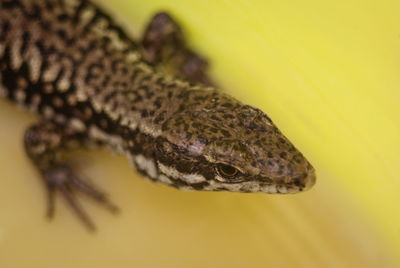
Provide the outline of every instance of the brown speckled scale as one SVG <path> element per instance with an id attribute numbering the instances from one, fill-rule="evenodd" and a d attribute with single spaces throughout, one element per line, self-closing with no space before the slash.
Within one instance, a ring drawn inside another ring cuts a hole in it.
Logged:
<path id="1" fill-rule="evenodd" d="M 42 121 L 28 129 L 25 136 L 25 147 L 28 155 L 40 172 L 47 186 L 49 195 L 49 215 L 53 215 L 53 194 L 57 191 L 63 195 L 88 227 L 93 228 L 93 224 L 74 198 L 73 192 L 78 191 L 88 195 L 113 210 L 117 210 L 103 194 L 82 180 L 70 164 L 65 163 L 60 156 L 63 151 L 79 146 L 104 145 L 124 154 L 129 158 L 137 170 L 150 180 L 167 184 L 182 189 L 223 191 L 279 193 L 293 193 L 307 190 L 315 183 L 315 171 L 309 163 L 282 134 L 262 111 L 244 104 L 216 89 L 205 72 L 208 63 L 186 46 L 179 28 L 167 13 L 160 13 L 153 18 L 140 42 L 135 42 L 105 13 L 89 0 L 0 0 L 0 95 L 42 116 Z"/>

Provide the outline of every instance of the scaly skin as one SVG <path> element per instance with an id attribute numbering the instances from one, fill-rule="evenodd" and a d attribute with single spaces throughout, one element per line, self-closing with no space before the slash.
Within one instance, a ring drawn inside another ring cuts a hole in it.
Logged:
<path id="1" fill-rule="evenodd" d="M 255 108 L 244 104 L 210 86 L 212 82 L 204 73 L 207 64 L 203 59 L 185 46 L 179 28 L 167 14 L 161 13 L 154 18 L 141 42 L 135 43 L 114 23 L 110 17 L 89 1 L 79 0 L 0 0 L 0 94 L 12 101 L 42 116 L 41 122 L 29 128 L 25 136 L 25 146 L 28 155 L 40 172 L 49 190 L 49 215 L 53 215 L 53 193 L 59 190 L 90 228 L 95 227 L 73 197 L 71 191 L 80 191 L 115 210 L 115 206 L 100 192 L 81 180 L 73 168 L 62 160 L 59 154 L 76 146 L 105 145 L 128 156 L 138 171 L 151 180 L 164 183 L 181 189 L 221 191 L 279 193 L 294 193 L 309 189 L 315 183 L 315 172 L 310 164 L 280 132 L 267 115 Z M 164 65 L 174 72 L 174 76 L 167 75 L 159 67 Z"/>

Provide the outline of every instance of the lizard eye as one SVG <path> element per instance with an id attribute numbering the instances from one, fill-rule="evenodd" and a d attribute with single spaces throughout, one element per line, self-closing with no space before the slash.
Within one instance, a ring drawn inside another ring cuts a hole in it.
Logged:
<path id="1" fill-rule="evenodd" d="M 216 170 L 221 177 L 228 179 L 234 178 L 240 172 L 236 168 L 230 165 L 219 163 L 216 166 Z"/>

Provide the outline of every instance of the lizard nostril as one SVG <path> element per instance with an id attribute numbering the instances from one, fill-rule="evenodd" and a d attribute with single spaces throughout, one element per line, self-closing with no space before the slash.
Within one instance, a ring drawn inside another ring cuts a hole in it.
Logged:
<path id="1" fill-rule="evenodd" d="M 316 177 L 315 172 L 313 169 L 312 172 L 311 170 L 306 178 L 305 182 L 305 186 L 304 190 L 308 190 L 309 189 L 314 185 L 316 181 Z"/>

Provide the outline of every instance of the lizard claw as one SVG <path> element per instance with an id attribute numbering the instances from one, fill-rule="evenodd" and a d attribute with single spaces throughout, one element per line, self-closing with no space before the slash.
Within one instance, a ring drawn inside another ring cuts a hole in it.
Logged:
<path id="1" fill-rule="evenodd" d="M 95 225 L 90 217 L 77 200 L 76 193 L 77 191 L 91 198 L 113 213 L 118 213 L 118 208 L 108 198 L 105 193 L 99 190 L 76 174 L 70 165 L 61 164 L 42 172 L 43 179 L 46 183 L 48 196 L 47 207 L 47 216 L 50 220 L 54 217 L 55 209 L 54 203 L 55 203 L 54 197 L 56 191 L 60 192 L 63 197 L 68 203 L 68 204 L 89 230 L 94 231 L 95 229 Z"/>

